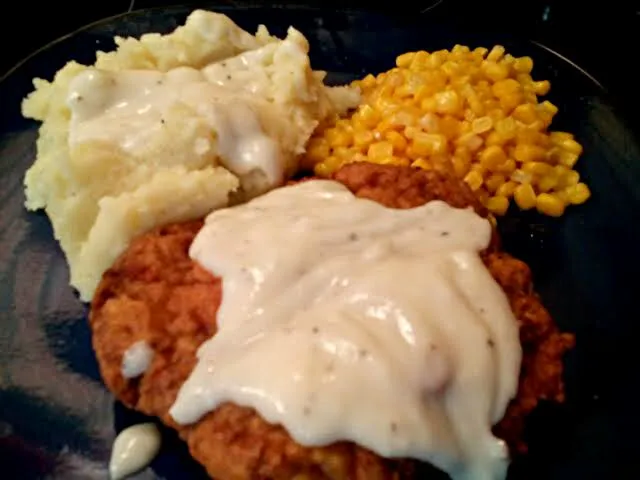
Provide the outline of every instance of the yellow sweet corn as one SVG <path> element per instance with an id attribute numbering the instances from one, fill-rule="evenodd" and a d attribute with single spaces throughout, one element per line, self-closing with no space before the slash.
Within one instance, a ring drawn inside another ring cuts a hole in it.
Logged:
<path id="1" fill-rule="evenodd" d="M 542 193 L 537 196 L 536 201 L 536 208 L 539 212 L 549 216 L 555 217 L 559 217 L 564 213 L 566 205 L 557 195 L 546 193 Z"/>
<path id="2" fill-rule="evenodd" d="M 519 208 L 523 210 L 527 210 L 532 208 L 536 206 L 536 194 L 532 186 L 528 183 L 524 183 L 516 187 L 514 193 L 514 199 Z"/>
<path id="3" fill-rule="evenodd" d="M 347 117 L 324 120 L 314 134 L 301 161 L 302 168 L 313 169 L 318 176 L 328 176 L 345 164 L 360 161 L 449 171 L 465 181 L 492 213 L 499 216 L 506 212 L 511 197 L 522 210 L 534 208 L 546 215 L 559 215 L 566 206 L 586 202 L 591 193 L 574 168 L 582 153 L 583 146 L 568 132 L 548 132 L 547 128 L 558 111 L 557 106 L 548 101 L 538 101 L 538 97 L 548 94 L 551 85 L 548 81 L 532 78 L 533 62 L 530 57 L 517 58 L 507 53 L 503 46 L 471 48 L 457 44 L 451 50 L 407 52 L 396 58 L 396 67 L 374 76 L 370 74 L 352 83 L 362 91 L 362 104 Z"/>

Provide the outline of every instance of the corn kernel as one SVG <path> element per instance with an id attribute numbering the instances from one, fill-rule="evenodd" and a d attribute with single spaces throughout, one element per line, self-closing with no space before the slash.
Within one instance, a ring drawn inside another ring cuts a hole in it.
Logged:
<path id="1" fill-rule="evenodd" d="M 480 100 L 477 96 L 473 96 L 469 98 L 468 97 L 467 102 L 471 111 L 472 112 L 477 116 L 482 116 L 484 115 L 486 110 L 484 106 Z"/>
<path id="2" fill-rule="evenodd" d="M 533 178 L 531 174 L 525 172 L 520 169 L 516 169 L 510 176 L 510 179 L 515 182 L 522 184 L 528 183 L 532 183 L 531 182 Z"/>
<path id="3" fill-rule="evenodd" d="M 519 82 L 514 79 L 509 78 L 504 80 L 499 81 L 493 84 L 491 88 L 494 95 L 499 98 L 505 96 L 520 92 L 522 87 Z"/>
<path id="4" fill-rule="evenodd" d="M 494 173 L 487 178 L 484 182 L 484 184 L 488 191 L 492 193 L 495 193 L 501 185 L 505 183 L 505 176 L 499 173 Z"/>
<path id="5" fill-rule="evenodd" d="M 481 164 L 475 163 L 471 165 L 471 171 L 474 172 L 478 173 L 480 176 L 484 177 L 487 172 L 487 171 L 486 167 L 482 166 Z"/>
<path id="6" fill-rule="evenodd" d="M 409 144 L 406 149 L 405 154 L 405 156 L 412 160 L 417 160 L 423 157 L 423 155 L 420 155 L 414 148 L 412 144 Z"/>
<path id="7" fill-rule="evenodd" d="M 540 108 L 544 111 L 548 113 L 552 116 L 556 114 L 558 112 L 558 108 L 554 104 L 549 101 L 545 101 L 540 104 Z"/>
<path id="8" fill-rule="evenodd" d="M 320 162 L 326 159 L 329 155 L 330 151 L 329 146 L 325 141 L 321 140 L 311 140 L 307 148 L 306 155 L 309 159 L 315 163 Z"/>
<path id="9" fill-rule="evenodd" d="M 374 110 L 372 106 L 368 105 L 362 105 L 354 115 L 354 121 L 356 124 L 360 124 L 365 128 L 374 128 L 380 120 L 380 114 Z"/>
<path id="10" fill-rule="evenodd" d="M 445 59 L 441 51 L 437 51 L 439 52 L 433 52 L 427 59 L 425 64 L 425 68 L 432 69 L 436 69 L 438 68 L 444 63 Z"/>
<path id="11" fill-rule="evenodd" d="M 591 194 L 589 187 L 584 183 L 580 182 L 573 186 L 566 189 L 568 196 L 568 200 L 571 204 L 576 205 L 582 204 L 590 198 Z"/>
<path id="12" fill-rule="evenodd" d="M 457 139 L 456 144 L 458 146 L 462 146 L 467 148 L 471 152 L 475 152 L 481 147 L 483 143 L 483 139 L 479 136 L 472 133 L 469 133 L 462 135 Z"/>
<path id="13" fill-rule="evenodd" d="M 460 122 L 455 118 L 449 115 L 442 117 L 438 123 L 438 132 L 444 135 L 450 140 L 456 139 L 460 132 Z"/>
<path id="14" fill-rule="evenodd" d="M 537 120 L 537 114 L 535 105 L 528 103 L 523 103 L 525 104 L 518 105 L 513 111 L 511 115 L 514 119 L 528 125 L 531 124 Z"/>
<path id="15" fill-rule="evenodd" d="M 315 165 L 314 169 L 314 173 L 318 176 L 323 177 L 328 177 L 333 172 L 328 165 L 324 162 Z"/>
<path id="16" fill-rule="evenodd" d="M 507 157 L 504 151 L 501 147 L 495 145 L 493 146 L 489 146 L 482 151 L 479 155 L 479 159 L 481 164 L 486 168 L 490 170 L 495 170 L 507 160 Z"/>
<path id="17" fill-rule="evenodd" d="M 340 131 L 336 128 L 330 128 L 324 131 L 324 138 L 326 139 L 328 143 L 331 147 L 335 147 L 339 145 L 338 144 L 337 140 L 340 135 Z"/>
<path id="18" fill-rule="evenodd" d="M 516 73 L 515 77 L 518 82 L 522 84 L 524 89 L 528 91 L 530 91 L 533 87 L 533 81 L 531 76 L 529 73 L 521 72 L 520 73 Z M 514 63 L 514 70 L 515 68 L 515 61 Z"/>
<path id="19" fill-rule="evenodd" d="M 484 47 L 478 47 L 473 50 L 473 54 L 479 56 L 479 57 L 483 57 L 487 55 L 488 51 L 488 49 Z"/>
<path id="20" fill-rule="evenodd" d="M 538 81 L 534 82 L 533 86 L 533 90 L 536 95 L 543 96 L 547 94 L 550 90 L 550 82 L 546 80 L 542 81 Z"/>
<path id="21" fill-rule="evenodd" d="M 551 145 L 550 139 L 546 133 L 539 132 L 535 132 L 533 136 L 533 143 L 546 149 L 548 149 Z"/>
<path id="22" fill-rule="evenodd" d="M 516 134 L 516 144 L 526 144 L 535 145 L 537 138 L 537 132 L 530 128 L 520 128 Z"/>
<path id="23" fill-rule="evenodd" d="M 497 63 L 493 61 L 485 61 L 482 66 L 482 70 L 487 77 L 494 81 L 505 80 L 509 75 L 509 71 L 508 67 L 502 64 Z"/>
<path id="24" fill-rule="evenodd" d="M 513 66 L 514 70 L 519 73 L 523 73 L 528 74 L 532 71 L 533 67 L 533 61 L 530 57 L 521 57 L 515 60 Z"/>
<path id="25" fill-rule="evenodd" d="M 560 164 L 569 168 L 573 168 L 579 159 L 579 155 L 565 150 L 556 151 L 554 157 L 558 164 Z"/>
<path id="26" fill-rule="evenodd" d="M 505 49 L 504 47 L 500 45 L 495 45 L 488 54 L 487 56 L 487 60 L 491 61 L 496 62 L 502 58 L 505 53 Z"/>
<path id="27" fill-rule="evenodd" d="M 411 64 L 417 53 L 413 52 L 408 52 L 401 55 L 396 58 L 396 63 L 397 67 L 402 68 L 408 68 Z"/>
<path id="28" fill-rule="evenodd" d="M 553 131 L 555 132 L 550 132 L 549 136 L 551 140 L 552 143 L 556 145 L 560 145 L 566 140 L 573 140 L 573 135 L 569 133 L 560 131 Z"/>
<path id="29" fill-rule="evenodd" d="M 355 146 L 361 148 L 366 147 L 374 141 L 374 133 L 370 130 L 356 130 L 353 135 L 353 142 Z"/>
<path id="30" fill-rule="evenodd" d="M 388 116 L 379 122 L 376 126 L 374 130 L 374 134 L 376 137 L 376 139 L 382 138 L 387 131 L 393 130 L 396 126 Z"/>
<path id="31" fill-rule="evenodd" d="M 397 98 L 404 98 L 411 97 L 414 93 L 412 88 L 411 86 L 407 84 L 402 84 L 404 85 L 401 85 L 396 88 L 394 93 Z"/>
<path id="32" fill-rule="evenodd" d="M 509 158 L 498 167 L 497 171 L 510 175 L 511 174 L 516 170 L 516 163 L 514 159 Z"/>
<path id="33" fill-rule="evenodd" d="M 548 192 L 555 188 L 558 184 L 559 179 L 555 174 L 550 174 L 540 179 L 537 183 L 537 187 L 540 192 Z"/>
<path id="34" fill-rule="evenodd" d="M 443 114 L 454 114 L 462 112 L 462 102 L 459 96 L 455 91 L 451 90 L 452 91 L 447 91 L 439 92 L 434 96 L 436 103 L 436 112 Z"/>
<path id="35" fill-rule="evenodd" d="M 492 196 L 486 201 L 485 205 L 489 211 L 496 215 L 504 215 L 508 209 L 509 205 L 509 201 L 507 197 L 501 196 Z"/>
<path id="36" fill-rule="evenodd" d="M 464 177 L 469 171 L 470 162 L 461 157 L 454 155 L 451 160 L 454 172 L 457 177 L 460 178 Z"/>
<path id="37" fill-rule="evenodd" d="M 521 210 L 528 210 L 536 206 L 536 196 L 535 192 L 533 188 L 530 184 L 526 183 L 516 186 L 514 193 L 514 199 L 516 203 Z"/>
<path id="38" fill-rule="evenodd" d="M 412 147 L 417 154 L 421 156 L 427 156 L 437 154 L 442 154 L 447 152 L 447 138 L 440 134 L 419 133 L 414 136 L 412 140 Z"/>
<path id="39" fill-rule="evenodd" d="M 466 120 L 462 120 L 459 124 L 459 133 L 461 137 L 465 134 L 472 133 L 471 130 L 471 122 Z"/>
<path id="40" fill-rule="evenodd" d="M 384 141 L 374 143 L 369 146 L 367 154 L 370 160 L 376 163 L 379 160 L 392 156 L 393 152 L 393 146 L 391 143 Z"/>
<path id="41" fill-rule="evenodd" d="M 487 136 L 485 140 L 485 145 L 490 146 L 494 145 L 501 146 L 505 144 L 508 140 L 508 139 L 501 135 L 496 131 L 491 131 Z"/>
<path id="42" fill-rule="evenodd" d="M 393 156 L 390 157 L 383 158 L 377 163 L 384 165 L 409 166 L 410 162 L 409 160 L 403 157 Z"/>
<path id="43" fill-rule="evenodd" d="M 515 148 L 513 154 L 514 158 L 518 161 L 523 163 L 532 162 L 536 162 L 543 161 L 546 157 L 546 152 L 543 148 L 536 145 L 526 144 L 518 144 Z"/>
<path id="44" fill-rule="evenodd" d="M 354 152 L 350 149 L 346 147 L 340 146 L 341 147 L 334 148 L 333 151 L 333 156 L 335 156 L 343 160 L 350 159 Z"/>
<path id="45" fill-rule="evenodd" d="M 566 204 L 570 204 L 569 194 L 572 187 L 566 187 L 568 188 L 553 191 L 553 194 L 563 202 Z"/>
<path id="46" fill-rule="evenodd" d="M 401 134 L 395 131 L 388 131 L 385 136 L 386 140 L 392 144 L 394 153 L 398 153 L 399 154 L 405 151 L 408 143 L 405 137 Z"/>
<path id="47" fill-rule="evenodd" d="M 464 177 L 464 181 L 468 184 L 472 191 L 476 191 L 481 187 L 483 180 L 482 175 L 475 171 L 471 171 Z"/>
<path id="48" fill-rule="evenodd" d="M 434 95 L 429 97 L 425 98 L 421 101 L 420 106 L 421 109 L 426 112 L 436 112 L 438 107 L 438 103 Z"/>
<path id="49" fill-rule="evenodd" d="M 501 108 L 494 108 L 490 110 L 489 110 L 487 114 L 492 120 L 495 124 L 496 123 L 504 119 L 507 115 L 507 113 Z"/>
<path id="50" fill-rule="evenodd" d="M 418 71 L 423 70 L 426 66 L 427 61 L 429 57 L 428 52 L 424 51 L 417 51 L 414 56 L 409 67 L 411 71 Z"/>
<path id="51" fill-rule="evenodd" d="M 513 55 L 509 54 L 505 54 L 502 60 L 502 63 L 509 65 L 513 65 L 516 59 Z"/>
<path id="52" fill-rule="evenodd" d="M 518 184 L 512 181 L 507 181 L 498 187 L 498 188 L 495 192 L 497 196 L 511 197 L 514 193 L 516 188 L 517 188 Z"/>
<path id="53" fill-rule="evenodd" d="M 349 147 L 353 141 L 353 137 L 352 133 L 346 130 L 338 130 L 338 133 L 333 142 L 333 143 L 329 140 L 330 145 L 333 147 Z"/>
<path id="54" fill-rule="evenodd" d="M 471 153 L 466 147 L 462 146 L 458 146 L 455 150 L 454 152 L 454 156 L 463 159 L 467 164 L 471 164 L 472 155 Z"/>
<path id="55" fill-rule="evenodd" d="M 460 73 L 461 68 L 459 64 L 457 62 L 453 61 L 446 61 L 440 68 L 447 76 L 452 78 L 452 82 L 454 80 L 456 76 Z"/>
<path id="56" fill-rule="evenodd" d="M 497 121 L 495 129 L 500 136 L 506 140 L 510 140 L 515 137 L 518 132 L 518 126 L 513 118 L 508 117 Z"/>
<path id="57" fill-rule="evenodd" d="M 441 121 L 439 116 L 434 113 L 426 113 L 420 119 L 418 123 L 419 127 L 421 127 L 424 132 L 428 133 L 438 133 L 440 129 L 440 125 Z"/>
<path id="58" fill-rule="evenodd" d="M 580 176 L 578 172 L 574 170 L 567 170 L 559 177 L 558 186 L 563 187 L 569 187 L 579 184 Z"/>
<path id="59" fill-rule="evenodd" d="M 519 105 L 524 103 L 524 97 L 522 92 L 512 92 L 514 93 L 507 94 L 500 97 L 500 105 L 503 110 L 507 112 L 511 112 L 514 109 Z"/>
<path id="60" fill-rule="evenodd" d="M 533 161 L 529 162 L 523 164 L 521 168 L 524 172 L 539 176 L 548 175 L 552 174 L 554 168 L 546 163 Z"/>
<path id="61" fill-rule="evenodd" d="M 537 196 L 536 201 L 536 209 L 541 213 L 549 216 L 556 217 L 560 217 L 564 213 L 566 205 L 558 196 L 548 193 L 542 193 Z"/>
<path id="62" fill-rule="evenodd" d="M 364 89 L 368 89 L 374 87 L 376 83 L 376 78 L 371 74 L 369 74 L 363 78 L 360 83 L 360 87 Z"/>
<path id="63" fill-rule="evenodd" d="M 560 147 L 567 151 L 575 154 L 579 156 L 583 150 L 582 146 L 576 141 L 571 138 L 562 140 L 559 144 Z"/>
<path id="64" fill-rule="evenodd" d="M 493 125 L 493 120 L 487 116 L 477 118 L 471 122 L 471 129 L 473 133 L 478 134 L 487 132 L 492 129 Z"/>

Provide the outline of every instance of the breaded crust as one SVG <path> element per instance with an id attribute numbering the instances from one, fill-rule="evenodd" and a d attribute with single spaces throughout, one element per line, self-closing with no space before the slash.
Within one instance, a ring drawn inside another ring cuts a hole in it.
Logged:
<path id="1" fill-rule="evenodd" d="M 306 448 L 295 443 L 282 427 L 267 423 L 254 410 L 231 404 L 223 405 L 192 426 L 180 427 L 167 414 L 180 388 L 196 362 L 195 353 L 200 344 L 216 332 L 215 320 L 222 293 L 220 280 L 212 276 L 189 258 L 188 249 L 202 222 L 193 222 L 160 228 L 138 238 L 105 274 L 94 298 L 90 318 L 94 346 L 106 386 L 127 406 L 160 418 L 166 424 L 177 429 L 188 444 L 193 457 L 205 466 L 209 474 L 218 480 L 263 479 L 295 479 L 368 480 L 428 478 L 419 462 L 406 459 L 384 459 L 350 442 L 343 442 L 320 448 Z M 483 256 L 484 263 L 509 297 L 514 312 L 519 321 L 523 355 L 519 392 L 508 408 L 505 417 L 493 430 L 506 441 L 514 454 L 526 451 L 522 436 L 524 418 L 540 400 L 563 401 L 561 356 L 573 343 L 573 335 L 559 332 L 533 290 L 530 271 L 524 263 L 498 250 L 498 239 L 494 234 L 494 240 Z M 487 213 L 463 182 L 439 172 L 361 163 L 344 166 L 334 177 L 359 196 L 372 199 L 392 208 L 411 208 L 435 199 L 441 199 L 456 207 L 472 206 L 481 216 Z M 127 380 L 121 376 L 122 355 L 129 346 L 138 340 L 147 340 L 155 352 L 151 367 L 139 379 Z"/>

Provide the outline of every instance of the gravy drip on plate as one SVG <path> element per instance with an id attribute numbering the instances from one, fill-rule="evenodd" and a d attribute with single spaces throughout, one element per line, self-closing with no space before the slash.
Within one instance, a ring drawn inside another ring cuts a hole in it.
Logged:
<path id="1" fill-rule="evenodd" d="M 356 198 L 341 183 L 317 180 L 275 190 L 246 204 L 212 213 L 190 247 L 191 257 L 223 280 L 223 299 L 217 317 L 219 332 L 200 347 L 197 365 L 181 389 L 170 413 L 179 424 L 191 424 L 225 401 L 253 408 L 271 423 L 282 424 L 298 443 L 314 447 L 342 440 L 352 441 L 386 457 L 409 457 L 427 461 L 449 473 L 455 479 L 503 479 L 508 461 L 505 445 L 491 434 L 491 427 L 501 419 L 510 400 L 516 394 L 521 357 L 518 327 L 506 297 L 477 254 L 489 245 L 491 224 L 468 209 L 456 209 L 439 200 L 408 210 L 389 209 L 369 200 Z"/>
<path id="2" fill-rule="evenodd" d="M 143 152 L 151 140 L 157 136 L 166 135 L 163 117 L 169 109 L 182 106 L 192 112 L 191 128 L 199 122 L 209 128 L 211 135 L 199 137 L 193 146 L 194 153 L 202 155 L 214 147 L 224 166 L 240 177 L 250 180 L 258 173 L 268 189 L 281 184 L 284 178 L 285 161 L 278 141 L 268 134 L 262 123 L 271 121 L 273 106 L 264 99 L 268 77 L 258 68 L 251 68 L 251 61 L 259 65 L 260 50 L 247 53 L 226 61 L 209 65 L 201 70 L 188 67 L 179 67 L 165 73 L 151 70 L 126 70 L 115 72 L 90 68 L 74 78 L 70 85 L 67 102 L 72 114 L 69 137 L 71 146 L 94 140 L 108 142 L 133 155 Z M 168 149 L 155 154 L 168 157 L 158 162 L 175 163 L 169 156 L 177 154 Z"/>
<path id="3" fill-rule="evenodd" d="M 122 376 L 127 379 L 131 379 L 136 378 L 143 374 L 149 367 L 153 359 L 154 351 L 146 341 L 142 340 L 133 344 L 124 352 L 121 367 Z"/>
<path id="4" fill-rule="evenodd" d="M 159 451 L 161 443 L 161 435 L 156 426 L 152 423 L 145 423 L 129 427 L 119 433 L 114 442 L 112 449 L 111 459 L 109 465 L 109 472 L 111 480 L 118 480 L 123 479 L 135 473 L 149 465 L 153 460 Z"/>

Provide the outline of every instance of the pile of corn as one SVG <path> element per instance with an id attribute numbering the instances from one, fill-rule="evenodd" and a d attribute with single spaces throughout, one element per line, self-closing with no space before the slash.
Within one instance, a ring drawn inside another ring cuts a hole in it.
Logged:
<path id="1" fill-rule="evenodd" d="M 533 61 L 528 57 L 517 58 L 505 53 L 504 47 L 496 46 L 491 50 L 456 45 L 451 51 L 443 50 L 430 53 L 422 51 L 403 54 L 396 59 L 397 67 L 376 77 L 369 75 L 355 83 L 363 93 L 362 105 L 348 118 L 336 119 L 318 128 L 308 145 L 304 166 L 313 169 L 318 176 L 327 176 L 346 163 L 365 161 L 381 164 L 411 165 L 422 168 L 448 168 L 467 183 L 487 208 L 496 215 L 504 215 L 512 198 L 522 210 L 534 209 L 551 216 L 562 216 L 567 205 L 584 203 L 591 193 L 573 168 L 582 152 L 582 146 L 568 133 L 547 131 L 558 108 L 549 101 L 537 101 L 551 89 L 549 81 L 534 81 L 531 76 Z"/>

